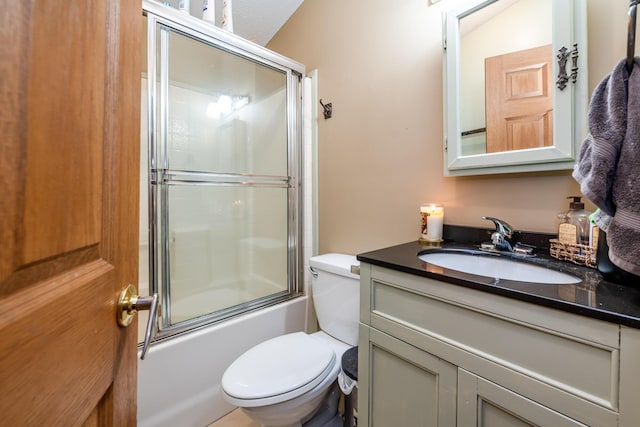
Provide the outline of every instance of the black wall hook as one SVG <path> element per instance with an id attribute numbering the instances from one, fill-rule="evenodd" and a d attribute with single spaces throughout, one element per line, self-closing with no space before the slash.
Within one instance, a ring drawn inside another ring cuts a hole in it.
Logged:
<path id="1" fill-rule="evenodd" d="M 324 111 L 323 112 L 324 118 L 327 119 L 332 117 L 332 103 L 323 104 L 322 99 L 319 100 L 319 101 L 322 106 Z"/>

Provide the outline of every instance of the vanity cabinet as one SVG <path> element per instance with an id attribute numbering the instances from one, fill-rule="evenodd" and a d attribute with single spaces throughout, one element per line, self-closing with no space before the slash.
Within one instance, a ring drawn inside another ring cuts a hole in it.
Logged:
<path id="1" fill-rule="evenodd" d="M 483 427 L 508 426 L 516 427 L 533 426 L 578 427 L 586 427 L 587 425 L 571 418 L 498 385 L 463 369 L 459 369 L 458 374 L 459 396 L 457 412 L 457 425 L 468 427 L 474 426 Z"/>
<path id="2" fill-rule="evenodd" d="M 361 295 L 359 361 L 359 425 L 366 426 L 555 426 L 638 426 L 640 418 L 640 330 L 465 287 L 362 262 L 361 267 Z"/>
<path id="3" fill-rule="evenodd" d="M 437 357 L 396 338 L 372 328 L 364 327 L 360 330 L 360 337 L 366 336 L 368 359 L 367 375 L 373 386 L 369 389 L 370 417 L 379 426 L 432 426 L 455 427 L 456 409 L 457 367 Z M 359 367 L 359 385 L 361 376 Z M 375 425 L 372 421 L 369 425 Z"/>

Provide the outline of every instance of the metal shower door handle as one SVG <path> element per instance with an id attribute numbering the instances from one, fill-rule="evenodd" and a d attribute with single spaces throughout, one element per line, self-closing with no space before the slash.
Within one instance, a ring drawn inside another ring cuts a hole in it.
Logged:
<path id="1" fill-rule="evenodd" d="M 147 351 L 152 337 L 157 333 L 157 326 L 158 296 L 157 292 L 150 296 L 139 296 L 136 287 L 129 283 L 121 292 L 118 300 L 117 313 L 117 322 L 120 327 L 128 327 L 132 322 L 137 312 L 141 310 L 149 310 L 149 317 L 146 329 L 144 342 L 141 355 L 143 361 Z"/>

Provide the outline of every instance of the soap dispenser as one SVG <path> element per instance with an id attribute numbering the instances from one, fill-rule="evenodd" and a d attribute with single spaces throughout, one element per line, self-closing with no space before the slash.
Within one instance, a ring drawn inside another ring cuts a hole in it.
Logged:
<path id="1" fill-rule="evenodd" d="M 586 245 L 590 245 L 590 239 L 591 223 L 589 217 L 591 213 L 585 209 L 580 196 L 570 196 L 566 199 L 573 199 L 570 203 L 568 211 L 562 213 L 558 216 L 560 220 L 559 231 L 559 240 L 564 243 Z"/>

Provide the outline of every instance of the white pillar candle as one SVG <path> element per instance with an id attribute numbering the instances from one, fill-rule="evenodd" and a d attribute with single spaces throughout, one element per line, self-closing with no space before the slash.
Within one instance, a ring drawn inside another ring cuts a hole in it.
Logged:
<path id="1" fill-rule="evenodd" d="M 440 204 L 431 203 L 422 205 L 420 209 L 422 219 L 421 238 L 430 242 L 438 242 L 442 241 L 444 217 L 444 207 Z"/>
<path id="2" fill-rule="evenodd" d="M 232 4 L 232 0 L 223 0 L 222 19 L 222 23 L 221 25 L 222 29 L 226 30 L 233 33 L 233 27 Z"/>
<path id="3" fill-rule="evenodd" d="M 190 0 L 179 0 L 179 10 L 188 14 L 190 13 Z"/>
<path id="4" fill-rule="evenodd" d="M 421 206 L 420 207 L 420 216 L 421 220 L 420 231 L 420 238 L 422 239 L 426 239 L 427 235 L 427 225 L 428 211 L 428 207 L 427 205 L 423 205 Z"/>
<path id="5" fill-rule="evenodd" d="M 204 0 L 203 3 L 203 17 L 202 19 L 206 22 L 208 22 L 215 25 L 215 0 Z"/>

